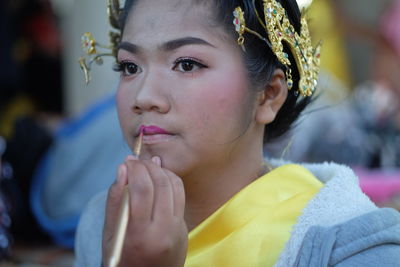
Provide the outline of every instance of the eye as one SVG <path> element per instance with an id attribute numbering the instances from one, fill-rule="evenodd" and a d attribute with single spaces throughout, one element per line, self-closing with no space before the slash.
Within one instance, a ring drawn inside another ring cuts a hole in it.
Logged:
<path id="1" fill-rule="evenodd" d="M 193 72 L 203 68 L 207 68 L 207 66 L 194 59 L 190 58 L 180 58 L 175 61 L 173 69 L 181 72 Z"/>
<path id="2" fill-rule="evenodd" d="M 129 76 L 134 75 L 140 72 L 140 69 L 138 65 L 132 62 L 117 62 L 113 69 L 118 72 L 122 72 L 120 73 L 124 76 Z"/>

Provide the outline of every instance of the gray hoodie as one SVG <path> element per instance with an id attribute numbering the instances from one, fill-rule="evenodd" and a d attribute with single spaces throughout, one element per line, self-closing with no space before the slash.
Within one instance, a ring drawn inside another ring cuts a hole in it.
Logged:
<path id="1" fill-rule="evenodd" d="M 292 266 L 307 267 L 338 266 L 400 266 L 400 213 L 392 209 L 378 209 L 358 187 L 358 179 L 350 168 L 332 163 L 302 165 L 309 170 L 320 180 L 324 183 L 323 187 L 307 205 L 298 219 L 292 230 L 291 236 L 274 267 L 288 267 Z M 78 228 L 75 248 L 76 252 L 76 258 L 75 267 L 99 267 L 101 263 L 101 243 L 106 194 L 102 192 L 90 202 L 80 221 Z M 271 162 L 275 165 L 280 165 L 282 162 Z"/>
<path id="2" fill-rule="evenodd" d="M 274 267 L 301 266 L 314 267 L 327 266 L 400 266 L 400 213 L 392 209 L 378 209 L 359 188 L 358 179 L 349 167 L 332 163 L 324 163 L 322 164 L 304 164 L 303 166 L 310 170 L 324 185 L 318 193 L 306 206 L 293 229 L 289 240 Z M 282 162 L 274 162 L 276 166 Z"/>

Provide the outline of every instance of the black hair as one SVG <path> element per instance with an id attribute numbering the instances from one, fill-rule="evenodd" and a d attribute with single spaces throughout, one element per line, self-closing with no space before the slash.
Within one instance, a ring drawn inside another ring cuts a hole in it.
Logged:
<path id="1" fill-rule="evenodd" d="M 279 62 L 277 58 L 265 42 L 253 34 L 245 33 L 244 38 L 245 38 L 244 47 L 245 45 L 244 59 L 250 80 L 255 88 L 264 88 L 271 78 L 274 71 L 279 68 L 285 71 L 287 67 Z M 305 108 L 312 100 L 312 97 L 301 97 L 298 92 L 299 73 L 296 66 L 294 58 L 289 48 L 284 46 L 284 51 L 288 54 L 291 65 L 293 85 L 283 105 L 272 122 L 266 125 L 263 142 L 266 143 L 281 136 L 289 130 Z M 240 6 L 243 10 L 247 27 L 258 33 L 268 40 L 267 34 L 265 30 L 258 20 L 257 13 L 263 18 L 264 13 L 262 0 L 213 0 L 212 5 L 215 9 L 214 19 L 217 24 L 222 25 L 227 33 L 232 37 L 232 40 L 237 40 L 237 34 L 234 29 L 233 22 L 233 12 L 236 7 Z M 282 7 L 286 10 L 287 15 L 296 32 L 300 34 L 301 24 L 300 22 L 301 14 L 298 6 L 296 0 L 275 0 L 281 3 Z M 133 6 L 138 0 L 126 0 L 120 19 L 120 25 L 123 32 L 128 15 Z M 210 0 L 195 0 L 196 4 L 203 2 L 209 3 Z"/>

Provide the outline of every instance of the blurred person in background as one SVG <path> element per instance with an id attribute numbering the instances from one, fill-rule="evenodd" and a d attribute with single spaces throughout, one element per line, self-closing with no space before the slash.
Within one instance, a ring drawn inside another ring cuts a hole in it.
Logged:
<path id="1" fill-rule="evenodd" d="M 363 81 L 354 86 L 352 90 L 348 89 L 352 82 L 345 77 L 350 77 L 336 70 L 349 69 L 343 61 L 336 59 L 336 63 L 324 64 L 324 55 L 328 54 L 343 58 L 343 49 L 330 49 L 333 45 L 328 45 L 328 50 L 322 50 L 322 65 L 324 69 L 320 77 L 321 93 L 318 101 L 308 109 L 308 114 L 303 118 L 304 122 L 299 126 L 301 134 L 286 139 L 279 145 L 288 147 L 284 156 L 293 160 L 320 162 L 328 160 L 367 168 L 390 169 L 396 169 L 400 167 L 399 107 L 400 99 L 399 79 L 400 75 L 400 54 L 399 43 L 400 29 L 398 21 L 400 20 L 399 4 L 398 0 L 393 1 L 380 16 L 378 31 L 361 24 L 350 14 L 346 13 L 341 5 L 346 4 L 328 0 L 314 2 L 320 5 L 326 4 L 323 9 L 311 8 L 311 17 L 318 17 L 319 13 L 330 14 L 331 21 L 336 21 L 334 28 L 325 28 L 325 35 L 330 35 L 330 31 L 334 32 L 333 36 L 342 35 L 342 37 L 357 39 L 372 45 L 373 49 L 372 62 L 370 68 L 372 74 Z M 320 24 L 312 24 L 316 28 L 324 26 Z"/>
<path id="2" fill-rule="evenodd" d="M 55 246 L 72 249 L 74 233 L 81 211 L 90 197 L 111 184 L 117 164 L 127 154 L 121 133 L 118 137 L 119 128 L 115 112 L 114 97 L 109 93 L 100 99 L 89 94 L 90 103 L 74 114 L 69 114 L 66 106 L 77 99 L 68 99 L 69 92 L 64 92 L 66 82 L 64 77 L 84 83 L 77 61 L 78 55 L 68 55 L 80 76 L 75 79 L 65 74 L 65 63 L 62 63 L 62 55 L 70 53 L 71 47 L 79 47 L 79 39 L 74 42 L 66 32 L 61 33 L 62 23 L 67 28 L 77 20 L 75 15 L 67 13 L 67 3 L 63 6 L 66 10 L 58 9 L 62 4 L 47 0 L 0 1 L 0 59 L 0 133 L 7 145 L 3 158 L 7 163 L 7 170 L 13 170 L 14 174 L 7 179 L 3 176 L 1 187 L 4 202 L 0 202 L 0 213 L 9 215 L 13 222 L 11 229 L 0 221 L 1 229 L 8 235 L 0 235 L 0 249 L 5 244 L 1 256 L 10 255 L 10 261 L 20 261 L 31 264 L 44 264 L 49 261 L 49 254 L 54 255 Z M 84 12 L 93 11 L 93 0 L 83 9 L 80 1 L 76 1 L 76 11 Z M 79 38 L 82 33 L 80 27 L 73 27 L 70 31 Z M 9 249 L 11 233 L 14 239 L 12 253 Z M 93 88 L 83 88 L 86 92 L 93 92 Z M 108 164 L 105 168 L 101 167 L 105 160 Z M 6 210 L 1 205 L 8 202 Z M 99 180 L 93 187 L 93 180 Z M 88 171 L 88 165 L 93 165 Z"/>
<path id="3" fill-rule="evenodd" d="M 377 45 L 373 67 L 374 73 L 374 80 L 376 84 L 375 90 L 377 91 L 376 96 L 382 95 L 383 102 L 377 102 L 376 113 L 377 119 L 387 122 L 393 130 L 393 135 L 397 135 L 397 139 L 393 145 L 393 149 L 397 149 L 397 156 L 395 152 L 392 160 L 394 161 L 396 166 L 400 167 L 400 154 L 398 154 L 400 150 L 400 0 L 394 0 L 392 4 L 387 8 L 380 21 L 380 40 Z"/>
<path id="4" fill-rule="evenodd" d="M 367 167 L 373 168 L 392 169 L 400 167 L 400 22 L 400 0 L 395 0 L 388 5 L 378 21 L 378 31 L 370 34 L 373 38 L 371 40 L 374 45 L 371 68 L 371 78 L 363 83 L 357 85 L 354 91 L 354 105 L 363 127 L 366 136 L 367 142 L 366 146 L 369 147 L 370 157 Z"/>
<path id="5" fill-rule="evenodd" d="M 400 0 L 381 2 L 383 12 L 379 15 L 378 10 L 367 10 L 375 15 L 374 23 L 360 23 L 359 11 L 343 8 L 350 3 L 342 1 L 321 0 L 313 3 L 310 12 L 311 21 L 317 21 L 322 16 L 329 22 L 312 24 L 316 29 L 312 32 L 317 35 L 332 36 L 328 38 L 322 38 L 325 42 L 321 58 L 323 70 L 321 72 L 319 81 L 321 92 L 317 101 L 309 107 L 295 136 L 290 135 L 276 144 L 274 148 L 267 152 L 275 156 L 297 161 L 313 162 L 334 161 L 352 166 L 360 178 L 361 187 L 366 194 L 380 206 L 390 206 L 400 210 L 400 76 Z M 370 58 L 370 64 L 366 65 L 356 61 L 352 69 L 345 61 L 350 61 L 354 55 L 344 55 L 344 40 L 356 42 L 355 47 L 361 51 L 363 45 L 370 48 L 371 54 L 364 54 L 364 58 Z M 343 71 L 354 71 L 354 67 L 361 69 L 365 68 L 366 74 L 363 80 L 359 80 L 355 85 Z M 335 61 L 327 60 L 324 66 L 324 58 L 326 54 L 337 57 Z"/>
<path id="6" fill-rule="evenodd" d="M 74 233 L 80 214 L 88 199 L 111 184 L 115 173 L 115 169 L 128 152 L 118 125 L 113 96 L 111 88 L 105 88 L 107 94 L 99 99 L 89 93 L 89 100 L 82 109 L 69 115 L 63 103 L 73 102 L 63 91 L 65 86 L 64 76 L 85 85 L 77 61 L 78 55 L 71 55 L 71 48 L 79 48 L 81 29 L 80 25 L 71 25 L 77 20 L 74 14 L 64 14 L 65 21 L 61 22 L 55 13 L 56 3 L 49 0 L 26 0 L 14 1 L 0 1 L 0 23 L 1 44 L 0 80 L 0 135 L 4 136 L 7 147 L 3 157 L 14 171 L 14 177 L 3 182 L 3 187 L 8 193 L 13 212 L 9 215 L 13 218 L 12 231 L 16 245 L 54 244 L 71 249 L 74 243 Z M 76 79 L 65 74 L 61 60 L 61 55 L 67 53 L 79 75 Z M 93 11 L 93 5 L 97 1 L 92 1 L 85 7 L 77 0 L 74 11 L 84 12 Z M 71 28 L 63 31 L 64 42 L 61 41 L 61 23 Z M 70 41 L 68 34 L 78 36 L 76 42 Z M 93 92 L 95 88 L 84 88 L 86 92 Z M 102 75 L 106 80 L 111 75 Z"/>
<path id="7" fill-rule="evenodd" d="M 12 209 L 11 217 L 13 222 L 11 230 L 15 239 L 24 242 L 40 242 L 48 239 L 46 235 L 38 226 L 33 217 L 29 204 L 29 193 L 33 173 L 40 159 L 52 141 L 52 123 L 62 116 L 63 109 L 62 100 L 61 67 L 61 45 L 56 17 L 48 0 L 26 0 L 14 1 L 8 0 L 0 2 L 0 59 L 0 136 L 3 136 L 7 145 L 2 159 L 9 163 L 13 170 L 13 178 L 2 182 L 2 187 L 5 188 L 5 182 Z"/>

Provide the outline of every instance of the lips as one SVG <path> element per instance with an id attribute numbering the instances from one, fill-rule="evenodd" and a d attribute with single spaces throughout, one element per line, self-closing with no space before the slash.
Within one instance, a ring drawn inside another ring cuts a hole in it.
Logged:
<path id="1" fill-rule="evenodd" d="M 140 128 L 139 133 L 143 131 L 143 134 L 146 135 L 153 135 L 164 134 L 169 135 L 172 133 L 170 133 L 164 129 L 161 128 L 156 126 L 150 125 L 152 126 L 146 126 L 142 125 Z"/>
<path id="2" fill-rule="evenodd" d="M 170 141 L 175 140 L 176 136 L 173 134 L 164 129 L 154 125 L 150 125 L 148 126 L 142 125 L 139 129 L 139 130 L 136 137 L 139 136 L 140 132 L 144 132 L 143 133 L 142 141 L 144 145 L 155 145 L 169 142 Z"/>

